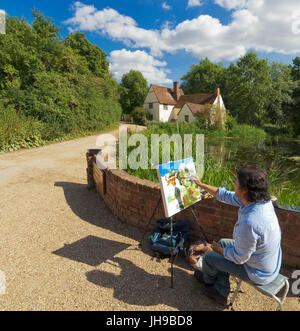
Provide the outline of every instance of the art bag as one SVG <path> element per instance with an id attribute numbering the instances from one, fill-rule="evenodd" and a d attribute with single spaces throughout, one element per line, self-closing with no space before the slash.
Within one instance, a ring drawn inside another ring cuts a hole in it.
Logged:
<path id="1" fill-rule="evenodd" d="M 157 221 L 157 225 L 152 235 L 149 236 L 150 247 L 155 254 L 162 258 L 171 256 L 171 228 L 170 221 L 162 219 Z M 173 252 L 174 256 L 178 254 L 180 250 L 184 250 L 184 245 L 189 238 L 190 232 L 190 225 L 189 221 L 177 221 L 173 223 L 173 231 L 172 242 Z"/>

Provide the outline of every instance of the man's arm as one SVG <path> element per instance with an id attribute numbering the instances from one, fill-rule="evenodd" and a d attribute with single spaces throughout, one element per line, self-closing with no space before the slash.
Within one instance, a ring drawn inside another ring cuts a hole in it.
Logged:
<path id="1" fill-rule="evenodd" d="M 192 180 L 199 186 L 212 195 L 217 198 L 217 200 L 231 205 L 239 207 L 243 207 L 244 206 L 242 201 L 236 196 L 235 192 L 228 191 L 224 188 L 220 188 L 208 185 L 205 184 L 201 182 L 199 178 L 195 176 L 191 176 Z"/>
<path id="2" fill-rule="evenodd" d="M 212 186 L 208 185 L 205 184 L 200 181 L 200 179 L 196 179 L 198 180 L 195 180 L 196 185 L 200 186 L 202 188 L 207 192 L 214 196 L 215 197 L 217 196 L 219 188 L 217 187 Z"/>

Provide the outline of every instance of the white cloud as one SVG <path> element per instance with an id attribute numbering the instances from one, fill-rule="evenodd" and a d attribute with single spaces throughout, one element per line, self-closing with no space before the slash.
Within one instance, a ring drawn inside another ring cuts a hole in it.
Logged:
<path id="1" fill-rule="evenodd" d="M 124 74 L 131 70 L 135 70 L 140 71 L 147 80 L 149 84 L 169 84 L 173 81 L 167 78 L 167 74 L 169 71 L 165 68 L 167 64 L 166 62 L 157 60 L 155 58 L 143 51 L 138 50 L 133 52 L 125 49 L 120 50 L 115 50 L 110 53 L 110 69 L 113 73 L 116 79 L 120 80 Z"/>
<path id="2" fill-rule="evenodd" d="M 99 10 L 91 5 L 85 5 L 80 2 L 74 2 L 74 16 L 65 23 L 73 28 L 100 33 L 111 39 L 123 42 L 127 47 L 136 48 L 148 48 L 152 56 L 162 56 L 164 52 L 173 53 L 180 49 L 191 53 L 196 57 L 201 58 L 207 56 L 212 60 L 233 60 L 245 54 L 248 49 L 255 49 L 259 51 L 276 52 L 291 54 L 300 52 L 300 43 L 298 29 L 298 22 L 295 18 L 295 13 L 300 11 L 300 0 L 294 0 L 240 0 L 215 0 L 215 2 L 227 9 L 232 10 L 230 23 L 226 25 L 222 24 L 220 20 L 209 15 L 203 15 L 191 20 L 186 20 L 173 27 L 166 24 L 159 30 L 142 29 L 133 18 L 119 14 L 116 10 L 109 8 Z M 189 1 L 190 4 L 195 2 Z"/>
<path id="3" fill-rule="evenodd" d="M 246 6 L 247 2 L 247 0 L 215 0 L 214 2 L 222 7 L 223 7 L 228 10 L 236 9 L 240 8 L 244 8 Z"/>
<path id="4" fill-rule="evenodd" d="M 136 21 L 130 17 L 119 14 L 116 10 L 110 8 L 106 8 L 102 10 L 98 10 L 92 5 L 85 5 L 78 1 L 75 2 L 73 7 L 75 15 L 63 23 L 75 27 L 79 30 L 88 31 L 92 31 L 100 33 L 114 40 L 122 41 L 128 46 L 135 48 L 143 48 L 145 47 L 150 48 L 151 52 L 154 56 L 162 56 L 162 50 L 171 51 L 161 40 L 159 31 L 143 29 L 138 27 Z"/>
<path id="5" fill-rule="evenodd" d="M 187 8 L 199 6 L 202 6 L 202 4 L 201 0 L 188 0 L 188 3 Z"/>
<path id="6" fill-rule="evenodd" d="M 0 9 L 0 34 L 5 34 L 6 30 L 6 26 L 5 22 L 6 24 L 5 20 L 6 14 L 4 10 Z"/>
<path id="7" fill-rule="evenodd" d="M 232 15 L 233 21 L 230 27 L 232 35 L 236 37 L 236 42 L 243 43 L 246 48 L 253 48 L 260 51 L 273 52 L 277 52 L 285 54 L 291 54 L 300 52 L 300 42 L 299 37 L 293 33 L 293 13 L 300 10 L 300 0 L 288 0 L 284 1 L 278 0 L 248 0 L 246 7 L 242 9 L 234 11 Z"/>
<path id="8" fill-rule="evenodd" d="M 170 10 L 171 8 L 172 7 L 165 2 L 163 2 L 162 7 L 162 8 L 166 10 Z"/>
<path id="9" fill-rule="evenodd" d="M 170 28 L 174 27 L 175 23 L 171 21 L 168 21 L 168 20 L 164 22 L 161 27 L 162 31 L 164 29 L 172 29 Z"/>
<path id="10" fill-rule="evenodd" d="M 228 28 L 222 25 L 219 20 L 207 15 L 202 15 L 192 20 L 187 20 L 177 25 L 175 29 L 171 30 L 167 29 L 163 30 L 161 36 L 166 45 L 173 45 L 174 50 L 183 49 L 191 53 L 197 58 L 208 56 L 210 59 L 215 60 L 222 58 L 231 60 L 237 58 L 240 54 L 245 52 L 244 48 L 241 49 L 240 45 L 235 45 L 233 41 L 228 38 Z"/>

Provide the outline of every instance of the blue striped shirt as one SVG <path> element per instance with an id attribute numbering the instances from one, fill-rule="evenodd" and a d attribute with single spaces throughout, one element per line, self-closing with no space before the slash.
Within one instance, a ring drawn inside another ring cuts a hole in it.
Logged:
<path id="1" fill-rule="evenodd" d="M 233 236 L 234 242 L 234 246 L 229 246 L 224 249 L 224 257 L 229 260 L 237 264 L 244 265 L 249 278 L 256 284 L 263 285 L 272 282 L 277 276 L 280 270 L 282 255 L 280 241 L 281 243 L 281 232 L 276 214 L 272 202 L 261 202 L 255 203 L 245 206 L 240 199 L 236 196 L 235 192 L 228 191 L 224 188 L 219 188 L 217 196 L 217 200 L 235 206 L 239 207 L 237 224 L 235 224 Z"/>

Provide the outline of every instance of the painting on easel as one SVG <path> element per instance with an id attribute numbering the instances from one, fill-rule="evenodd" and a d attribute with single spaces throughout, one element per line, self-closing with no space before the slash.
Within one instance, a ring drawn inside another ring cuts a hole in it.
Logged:
<path id="1" fill-rule="evenodd" d="M 201 190 L 195 183 L 193 179 L 197 176 L 193 158 L 186 159 L 159 165 L 157 170 L 160 183 L 166 217 L 170 217 L 191 206 L 201 200 Z"/>

